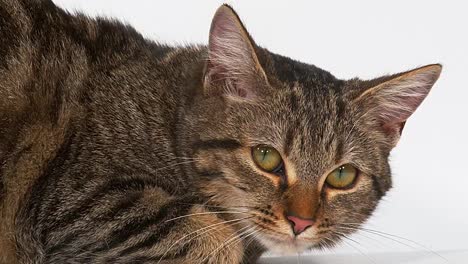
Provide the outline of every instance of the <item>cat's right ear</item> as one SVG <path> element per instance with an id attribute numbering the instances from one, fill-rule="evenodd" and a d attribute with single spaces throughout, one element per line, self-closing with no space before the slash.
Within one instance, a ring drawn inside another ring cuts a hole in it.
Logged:
<path id="1" fill-rule="evenodd" d="M 409 71 L 389 76 L 385 76 L 381 78 L 371 81 L 374 85 L 366 90 L 352 101 L 359 109 L 366 109 L 362 114 L 370 116 L 371 120 L 377 121 L 380 127 L 385 133 L 387 138 L 392 146 L 396 145 L 400 137 L 403 128 L 407 120 L 424 100 L 440 75 L 442 68 L 441 64 L 432 64 Z"/>
<path id="2" fill-rule="evenodd" d="M 256 52 L 256 46 L 235 12 L 229 5 L 222 5 L 216 12 L 212 21 L 209 38 L 208 53 L 208 59 L 205 66 L 204 77 L 204 90 L 207 95 L 222 95 L 236 99 L 247 100 L 253 100 L 260 92 L 262 88 L 268 83 L 266 75 L 262 67 L 259 62 Z"/>

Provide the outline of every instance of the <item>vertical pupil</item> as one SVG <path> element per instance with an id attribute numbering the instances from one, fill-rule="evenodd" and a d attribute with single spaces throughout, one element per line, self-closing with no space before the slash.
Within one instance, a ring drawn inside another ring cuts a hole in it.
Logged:
<path id="1" fill-rule="evenodd" d="M 267 154 L 267 151 L 268 150 L 264 149 L 262 151 L 263 156 L 262 157 L 263 162 L 264 161 Z"/>
<path id="2" fill-rule="evenodd" d="M 339 178 L 342 179 L 344 175 L 344 168 L 345 170 L 344 166 L 341 166 L 339 170 Z"/>

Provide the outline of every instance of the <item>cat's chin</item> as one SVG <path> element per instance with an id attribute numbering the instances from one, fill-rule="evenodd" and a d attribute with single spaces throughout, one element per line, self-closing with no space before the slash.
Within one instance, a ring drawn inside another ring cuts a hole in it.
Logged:
<path id="1" fill-rule="evenodd" d="M 314 244 L 302 240 L 291 238 L 286 238 L 282 239 L 278 238 L 272 238 L 268 236 L 258 236 L 258 241 L 271 252 L 275 254 L 284 255 L 291 255 L 304 252 L 314 247 Z"/>

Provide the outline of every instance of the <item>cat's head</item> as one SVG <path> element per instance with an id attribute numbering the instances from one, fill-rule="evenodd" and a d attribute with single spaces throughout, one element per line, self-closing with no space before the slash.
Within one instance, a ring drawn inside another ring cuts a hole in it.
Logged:
<path id="1" fill-rule="evenodd" d="M 351 233 L 371 215 L 380 200 L 391 187 L 391 176 L 388 160 L 389 153 L 396 144 L 406 121 L 421 103 L 439 76 L 441 65 L 430 65 L 410 71 L 366 81 L 357 79 L 347 80 L 338 80 L 326 71 L 271 53 L 255 44 L 236 14 L 230 7 L 224 5 L 218 9 L 212 23 L 208 48 L 208 57 L 199 94 L 194 97 L 191 110 L 186 115 L 187 132 L 190 136 L 193 155 L 196 160 L 194 169 L 201 178 L 200 187 L 219 211 L 231 212 L 231 219 L 239 219 L 241 236 L 257 239 L 270 250 L 299 252 L 309 248 L 333 245 L 340 237 Z"/>

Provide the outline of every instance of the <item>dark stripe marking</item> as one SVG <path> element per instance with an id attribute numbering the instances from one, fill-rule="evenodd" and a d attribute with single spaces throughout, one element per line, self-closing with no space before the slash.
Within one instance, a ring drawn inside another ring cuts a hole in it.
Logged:
<path id="1" fill-rule="evenodd" d="M 144 233 L 153 226 L 156 226 L 156 230 L 152 230 L 153 236 L 157 236 L 158 239 L 152 239 L 152 244 L 156 243 L 172 229 L 170 227 L 180 222 L 178 221 L 162 222 L 166 219 L 170 219 L 186 213 L 193 206 L 189 204 L 194 201 L 188 201 L 187 204 L 180 204 L 178 200 L 168 202 L 168 203 L 161 207 L 157 213 L 153 215 L 138 215 L 131 219 L 125 219 L 128 223 L 115 230 L 109 235 L 110 241 L 104 244 L 100 247 L 92 251 L 97 252 L 117 247 L 121 244 L 133 237 Z M 148 240 L 150 238 L 146 238 L 143 242 Z"/>
<path id="2" fill-rule="evenodd" d="M 289 104 L 291 112 L 294 113 L 298 108 L 298 99 L 295 93 L 293 92 L 291 92 L 289 100 L 290 98 Z"/>
<path id="3" fill-rule="evenodd" d="M 82 205 L 72 209 L 60 219 L 54 228 L 62 228 L 72 223 L 76 220 L 87 214 L 97 204 L 107 195 L 111 192 L 116 190 L 121 191 L 138 190 L 142 190 L 146 187 L 156 187 L 157 185 L 155 182 L 147 179 L 137 178 L 118 178 L 116 177 L 111 179 L 111 180 L 96 188 L 92 193 L 88 194 L 86 199 L 79 203 Z"/>
<path id="4" fill-rule="evenodd" d="M 285 140 L 284 145 L 284 152 L 287 157 L 290 153 L 292 149 L 294 142 L 295 134 L 297 126 L 296 124 L 295 126 L 289 127 L 288 131 L 287 131 Z"/>
<path id="5" fill-rule="evenodd" d="M 384 193 L 379 183 L 378 178 L 374 175 L 371 176 L 372 182 L 372 184 L 373 188 L 377 195 L 378 199 L 382 198 L 384 195 Z"/>
<path id="6" fill-rule="evenodd" d="M 239 141 L 232 139 L 211 139 L 213 140 L 200 141 L 196 142 L 193 146 L 194 150 L 199 150 L 218 149 L 233 150 L 237 149 L 243 146 L 241 144 Z"/>

